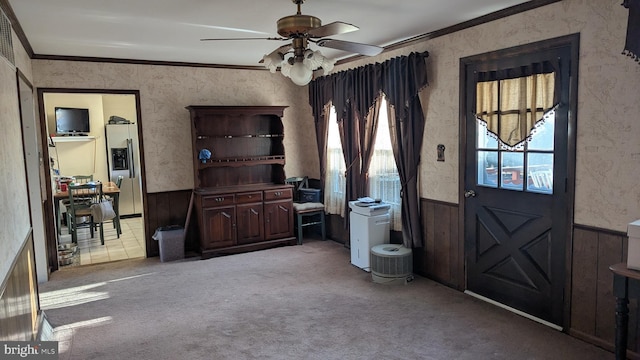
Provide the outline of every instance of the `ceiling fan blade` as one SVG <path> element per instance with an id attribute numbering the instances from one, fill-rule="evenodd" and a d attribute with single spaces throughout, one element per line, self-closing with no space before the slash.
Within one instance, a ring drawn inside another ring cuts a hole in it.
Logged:
<path id="1" fill-rule="evenodd" d="M 200 41 L 221 41 L 242 40 L 276 40 L 285 41 L 290 40 L 286 38 L 276 37 L 269 37 L 263 38 L 265 37 L 261 38 L 210 38 L 200 39 Z"/>
<path id="2" fill-rule="evenodd" d="M 330 39 L 322 39 L 315 42 L 319 47 L 325 47 L 357 53 L 368 56 L 374 56 L 380 54 L 384 49 L 381 47 L 373 45 L 358 43 L 340 40 Z"/>
<path id="3" fill-rule="evenodd" d="M 357 26 L 350 24 L 338 21 L 337 21 L 309 30 L 308 35 L 315 38 L 330 36 L 347 33 L 359 30 Z"/>

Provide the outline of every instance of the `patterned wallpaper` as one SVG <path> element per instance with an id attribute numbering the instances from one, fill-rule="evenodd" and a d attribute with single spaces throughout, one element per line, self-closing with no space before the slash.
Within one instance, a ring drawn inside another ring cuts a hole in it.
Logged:
<path id="1" fill-rule="evenodd" d="M 581 33 L 577 130 L 577 153 L 575 223 L 626 232 L 626 224 L 640 217 L 640 131 L 638 91 L 640 82 L 640 66 L 620 54 L 623 48 L 628 11 L 620 5 L 620 0 L 566 0 L 523 13 L 359 61 L 336 67 L 337 71 L 417 51 L 429 50 L 429 73 L 430 85 L 423 96 L 426 100 L 427 115 L 420 179 L 422 197 L 458 204 L 459 110 L 459 58 L 574 33 Z M 33 64 L 35 84 L 39 87 L 60 87 L 140 90 L 148 191 L 153 192 L 187 189 L 192 187 L 191 151 L 188 115 L 183 106 L 194 104 L 225 105 L 290 105 L 285 112 L 285 143 L 287 155 L 287 176 L 305 175 L 318 176 L 317 153 L 306 89 L 302 91 L 281 76 L 264 71 L 192 68 L 34 60 Z M 436 162 L 436 146 L 439 142 L 446 146 L 447 162 Z"/>
<path id="2" fill-rule="evenodd" d="M 0 115 L 0 127 L 2 131 L 2 141 L 0 141 L 0 197 L 0 255 L 0 284 L 12 265 L 15 254 L 19 254 L 19 250 L 27 236 L 30 228 L 29 207 L 27 194 L 25 169 L 23 159 L 22 135 L 18 104 L 16 73 L 16 69 L 0 57 Z"/>
<path id="3" fill-rule="evenodd" d="M 33 75 L 32 74 L 31 60 L 25 49 L 23 48 L 19 39 L 13 31 L 12 43 L 14 44 L 14 52 L 15 64 L 17 68 L 21 71 L 30 82 L 32 82 Z"/>
<path id="4" fill-rule="evenodd" d="M 315 133 L 308 130 L 314 126 L 310 112 L 302 112 L 297 109 L 308 105 L 308 94 L 282 76 L 259 70 L 239 70 L 160 66 L 34 60 L 34 76 L 37 87 L 112 89 L 134 89 L 140 91 L 141 119 L 143 134 L 147 191 L 151 193 L 176 190 L 192 189 L 193 183 L 191 136 L 189 114 L 185 107 L 189 105 L 280 105 L 289 106 L 284 115 L 286 164 L 285 169 L 287 176 L 298 176 L 302 174 L 319 175 Z"/>

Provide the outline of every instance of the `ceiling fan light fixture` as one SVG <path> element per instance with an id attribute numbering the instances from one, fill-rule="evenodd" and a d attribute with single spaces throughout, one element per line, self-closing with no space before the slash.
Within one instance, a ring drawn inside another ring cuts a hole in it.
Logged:
<path id="1" fill-rule="evenodd" d="M 286 77 L 290 77 L 290 73 L 292 68 L 292 64 L 286 60 L 282 62 L 280 70 L 282 75 Z"/>
<path id="2" fill-rule="evenodd" d="M 323 70 L 323 75 L 326 75 L 333 70 L 336 60 L 337 59 L 332 59 L 324 58 L 323 62 L 322 62 L 321 66 Z"/>
<path id="3" fill-rule="evenodd" d="M 313 79 L 313 71 L 322 67 L 323 75 L 328 74 L 333 68 L 336 60 L 326 58 L 318 51 L 306 49 L 301 57 L 291 56 L 284 58 L 284 54 L 277 52 L 264 56 L 262 62 L 273 74 L 279 66 L 282 75 L 291 79 L 296 85 L 303 86 L 308 84 Z"/>
<path id="4" fill-rule="evenodd" d="M 308 44 L 314 42 L 317 46 L 361 54 L 367 56 L 375 56 L 385 49 L 378 46 L 327 38 L 329 36 L 344 34 L 358 30 L 357 26 L 337 20 L 324 26 L 320 19 L 311 15 L 302 14 L 301 7 L 305 0 L 291 0 L 297 7 L 296 14 L 283 17 L 277 21 L 277 30 L 280 37 L 256 38 L 252 37 L 240 38 L 216 38 L 200 39 L 210 41 L 215 40 L 219 41 L 234 40 L 263 40 L 290 41 L 290 43 L 281 46 L 269 54 L 264 56 L 260 61 L 271 73 L 275 73 L 279 67 L 282 75 L 291 78 L 293 82 L 299 85 L 307 85 L 313 77 L 314 71 L 322 69 L 324 76 L 333 70 L 336 60 L 324 57 L 320 52 L 309 49 Z"/>
<path id="5" fill-rule="evenodd" d="M 271 73 L 275 73 L 278 67 L 280 67 L 284 60 L 284 55 L 281 53 L 276 51 L 271 53 L 272 54 L 264 55 L 262 61 L 265 67 L 270 70 Z"/>
<path id="6" fill-rule="evenodd" d="M 323 75 L 328 74 L 333 68 L 336 61 L 335 59 L 329 59 L 323 56 L 319 50 L 314 51 L 307 49 L 304 54 L 304 59 L 303 61 L 312 71 L 321 67 L 323 70 Z"/>
<path id="7" fill-rule="evenodd" d="M 296 61 L 291 67 L 289 74 L 290 79 L 297 85 L 302 86 L 307 85 L 311 80 L 313 75 L 313 71 L 306 65 L 302 62 Z"/>

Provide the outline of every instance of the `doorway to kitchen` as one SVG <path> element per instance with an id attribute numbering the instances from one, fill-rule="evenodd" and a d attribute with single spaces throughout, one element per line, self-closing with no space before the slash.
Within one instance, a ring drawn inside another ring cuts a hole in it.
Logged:
<path id="1" fill-rule="evenodd" d="M 44 142 L 43 146 L 47 151 L 45 174 L 49 201 L 47 207 L 47 246 L 49 254 L 58 254 L 53 258 L 49 258 L 50 270 L 135 258 L 146 257 L 144 217 L 144 201 L 146 197 L 139 92 L 124 90 L 64 89 L 38 89 L 40 119 Z M 102 234 L 98 226 L 89 225 L 95 217 L 83 216 L 70 217 L 75 211 L 69 211 L 69 187 L 86 182 L 102 187 L 105 197 L 115 209 L 116 217 L 104 222 Z M 88 223 L 86 227 L 73 225 Z"/>

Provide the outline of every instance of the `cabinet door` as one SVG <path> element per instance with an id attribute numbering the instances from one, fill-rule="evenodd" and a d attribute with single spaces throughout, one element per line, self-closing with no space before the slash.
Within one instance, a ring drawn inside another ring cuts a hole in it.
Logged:
<path id="1" fill-rule="evenodd" d="M 262 203 L 256 203 L 252 204 L 247 204 L 237 205 L 237 244 L 247 244 L 257 242 L 264 240 L 264 229 L 263 208 Z"/>
<path id="2" fill-rule="evenodd" d="M 269 202 L 264 203 L 265 215 L 265 237 L 267 240 L 293 236 L 293 207 L 291 199 L 279 201 Z"/>
<path id="3" fill-rule="evenodd" d="M 212 249 L 236 245 L 236 217 L 235 206 L 228 206 L 226 207 L 207 208 L 203 209 L 203 219 L 204 227 L 201 239 L 201 246 L 205 249 Z"/>

